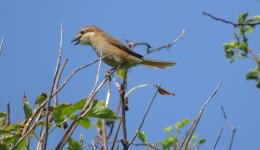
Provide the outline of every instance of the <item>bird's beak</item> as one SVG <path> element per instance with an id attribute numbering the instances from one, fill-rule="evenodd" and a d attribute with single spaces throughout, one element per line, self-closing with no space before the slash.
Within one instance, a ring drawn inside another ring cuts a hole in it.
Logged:
<path id="1" fill-rule="evenodd" d="M 76 36 L 76 38 L 71 41 L 71 43 L 75 42 L 74 45 L 78 45 L 80 42 L 80 40 L 81 36 Z"/>

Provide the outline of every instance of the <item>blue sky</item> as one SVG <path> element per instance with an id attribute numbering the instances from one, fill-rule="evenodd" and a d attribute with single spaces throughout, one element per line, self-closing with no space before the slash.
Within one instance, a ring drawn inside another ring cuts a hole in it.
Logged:
<path id="1" fill-rule="evenodd" d="M 136 0 L 128 1 L 115 0 L 111 1 L 100 0 L 96 1 L 86 1 L 81 0 L 72 2 L 57 0 L 35 1 L 27 0 L 18 2 L 6 1 L 1 3 L 0 8 L 1 23 L 0 28 L 0 37 L 4 37 L 4 44 L 2 53 L 0 57 L 0 110 L 5 111 L 6 102 L 10 100 L 11 108 L 12 122 L 23 119 L 22 108 L 22 97 L 25 92 L 32 104 L 36 97 L 44 90 L 49 92 L 56 64 L 59 46 L 60 27 L 61 21 L 64 27 L 63 46 L 63 58 L 68 58 L 69 60 L 63 75 L 62 81 L 77 67 L 98 59 L 91 47 L 83 46 L 75 46 L 70 43 L 80 28 L 89 25 L 96 25 L 120 40 L 127 39 L 139 42 L 148 42 L 155 46 L 159 46 L 174 39 L 185 29 L 185 38 L 174 45 L 170 49 L 146 55 L 149 58 L 174 61 L 179 62 L 175 67 L 164 70 L 156 70 L 139 66 L 132 69 L 129 74 L 129 89 L 137 85 L 146 83 L 153 84 L 160 84 L 165 88 L 176 93 L 176 97 L 166 96 L 158 96 L 151 110 L 143 127 L 151 143 L 163 140 L 167 135 L 163 132 L 163 128 L 187 117 L 193 122 L 200 107 L 215 88 L 220 81 L 224 83 L 212 102 L 207 107 L 196 132 L 199 136 L 207 139 L 207 143 L 200 148 L 207 149 L 212 148 L 221 128 L 225 128 L 217 149 L 228 149 L 232 131 L 225 123 L 219 106 L 223 105 L 230 120 L 238 129 L 233 145 L 233 149 L 252 149 L 258 147 L 258 139 L 260 132 L 259 123 L 260 103 L 259 99 L 260 93 L 253 81 L 246 81 L 245 74 L 251 68 L 255 67 L 255 63 L 251 60 L 239 60 L 232 64 L 226 59 L 222 44 L 232 40 L 235 29 L 229 25 L 214 21 L 208 17 L 202 15 L 202 10 L 234 22 L 240 12 L 248 12 L 253 16 L 259 14 L 259 0 L 247 2 L 242 0 L 194 1 L 167 0 L 163 1 L 147 0 L 140 1 Z M 59 98 L 61 102 L 74 102 L 88 95 L 94 83 L 97 65 L 94 65 L 77 74 L 60 94 Z M 133 136 L 149 103 L 155 88 L 143 88 L 130 95 L 129 100 L 130 111 L 127 113 L 129 138 Z M 259 50 L 259 29 L 250 35 L 249 43 L 255 51 Z M 118 100 L 118 94 L 115 87 L 112 87 L 112 101 L 110 105 L 114 108 Z M 84 132 L 86 144 L 90 141 L 95 132 Z M 105 63 L 102 67 L 101 77 L 109 67 Z M 146 51 L 140 46 L 136 51 L 142 55 Z M 96 98 L 105 100 L 105 95 L 101 93 Z M 56 143 L 50 140 L 48 144 L 50 149 Z M 77 140 L 79 131 L 74 136 Z"/>

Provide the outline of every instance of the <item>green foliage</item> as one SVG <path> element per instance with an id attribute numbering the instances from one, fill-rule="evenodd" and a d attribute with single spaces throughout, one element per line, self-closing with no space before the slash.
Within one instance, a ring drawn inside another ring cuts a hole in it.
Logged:
<path id="1" fill-rule="evenodd" d="M 5 124 L 6 117 L 6 113 L 4 112 L 0 112 L 0 124 L 1 126 Z"/>
<path id="2" fill-rule="evenodd" d="M 176 123 L 175 126 L 177 131 L 185 126 L 189 123 L 189 119 L 187 118 L 183 119 L 183 120 Z"/>
<path id="3" fill-rule="evenodd" d="M 255 80 L 257 84 L 256 87 L 260 89 L 260 77 L 259 79 L 260 75 L 260 64 L 259 62 L 258 67 L 255 68 L 250 70 L 246 75 L 246 79 L 249 80 Z"/>
<path id="4" fill-rule="evenodd" d="M 79 125 L 80 125 L 86 129 L 90 129 L 91 125 L 91 122 L 87 116 L 84 116 L 81 120 L 80 118 Z"/>
<path id="5" fill-rule="evenodd" d="M 110 109 L 106 107 L 105 108 L 105 103 L 102 101 L 97 101 L 99 102 L 95 103 L 86 115 L 89 117 L 104 119 L 113 120 L 119 119 L 119 117 L 115 116 L 115 113 Z"/>
<path id="6" fill-rule="evenodd" d="M 78 142 L 74 140 L 71 138 L 70 138 L 68 142 L 68 150 L 82 150 L 82 145 Z"/>
<path id="7" fill-rule="evenodd" d="M 41 92 L 43 93 L 39 96 L 37 98 L 35 102 L 35 107 L 37 107 L 43 103 L 47 98 L 47 96 L 46 92 Z"/>
<path id="8" fill-rule="evenodd" d="M 171 135 L 174 134 L 173 129 L 174 129 L 173 125 L 170 125 L 164 128 L 164 130 L 165 132 Z"/>
<path id="9" fill-rule="evenodd" d="M 63 123 L 67 120 L 67 117 L 71 115 L 72 109 L 71 104 L 58 104 L 60 105 L 56 105 L 53 110 L 53 118 L 56 124 L 59 125 Z"/>
<path id="10" fill-rule="evenodd" d="M 112 120 L 119 119 L 119 117 L 115 116 L 115 113 L 110 109 L 106 107 L 103 101 L 94 100 L 91 105 L 86 114 L 79 122 L 80 125 L 86 129 L 89 129 L 91 126 L 91 120 L 90 122 L 89 118 L 94 118 L 107 119 Z M 76 116 L 76 112 L 82 110 L 85 104 L 87 99 L 86 98 L 79 101 L 74 104 L 60 104 L 55 106 L 53 110 L 53 118 L 56 124 L 59 125 L 60 125 L 68 120 L 74 120 Z"/>
<path id="11" fill-rule="evenodd" d="M 147 143 L 148 143 L 146 135 L 144 131 L 140 131 L 139 130 L 138 135 L 139 140 L 146 144 Z"/>
<path id="12" fill-rule="evenodd" d="M 24 121 L 15 123 L 10 125 L 6 125 L 6 112 L 0 112 L 0 149 L 9 149 L 17 143 L 21 136 L 28 119 L 32 117 L 32 107 L 29 102 L 26 96 L 24 94 L 23 101 L 23 107 L 25 115 Z M 52 117 L 57 126 L 63 126 L 67 121 L 74 120 L 78 113 L 83 109 L 87 99 L 85 98 L 73 104 L 59 104 L 49 109 L 52 113 Z M 112 110 L 106 107 L 103 101 L 94 100 L 87 109 L 86 114 L 79 121 L 79 125 L 86 129 L 90 129 L 91 125 L 90 117 L 91 118 L 105 119 L 114 120 L 119 119 Z M 26 146 L 27 140 L 31 138 L 30 136 L 34 135 L 37 126 L 42 126 L 46 123 L 39 121 L 29 135 L 29 138 L 24 138 L 15 148 L 19 150 L 23 150 Z M 68 145 L 68 149 L 74 149 L 78 150 L 82 149 L 83 141 L 83 136 L 81 136 L 79 142 L 72 139 L 69 140 Z M 34 108 L 38 107 L 48 98 L 46 93 L 44 92 L 39 96 L 37 97 Z M 50 127 L 53 124 L 49 123 Z M 46 115 L 43 112 L 42 115 Z"/>
<path id="13" fill-rule="evenodd" d="M 23 107 L 25 115 L 25 118 L 26 120 L 29 119 L 29 118 L 32 114 L 32 109 L 30 104 L 26 96 L 24 94 L 23 101 Z"/>
<path id="14" fill-rule="evenodd" d="M 176 144 L 177 140 L 175 137 L 171 136 L 172 137 L 168 137 L 160 143 L 162 146 L 163 150 L 169 150 L 172 146 Z"/>
<path id="15" fill-rule="evenodd" d="M 174 149 L 179 149 L 180 143 L 181 145 L 182 139 L 179 135 L 182 128 L 184 128 L 189 123 L 189 119 L 187 118 L 182 119 L 184 120 L 179 121 L 173 126 L 174 125 L 167 126 L 164 130 L 169 136 L 167 138 L 160 142 L 161 145 L 164 150 L 168 150 L 172 147 L 174 147 Z M 206 140 L 199 139 L 203 141 L 199 142 L 195 142 L 195 139 L 197 139 L 198 135 L 193 135 L 193 136 L 190 143 L 191 150 L 193 146 L 199 146 L 201 144 L 205 143 L 205 141 Z"/>
<path id="16" fill-rule="evenodd" d="M 18 145 L 16 149 L 19 150 L 24 150 L 26 146 L 27 142 L 26 144 L 27 140 L 26 139 L 27 138 L 23 139 L 19 145 Z"/>
<path id="17" fill-rule="evenodd" d="M 233 62 L 238 59 L 243 58 L 252 58 L 256 61 L 257 65 L 255 68 L 250 70 L 246 75 L 246 79 L 249 80 L 255 80 L 257 85 L 257 88 L 260 88 L 260 78 L 259 80 L 260 68 L 260 59 L 259 55 L 255 54 L 252 50 L 248 44 L 248 34 L 252 33 L 254 31 L 255 27 L 260 21 L 260 17 L 259 15 L 252 17 L 248 17 L 248 13 L 242 13 L 238 16 L 237 21 L 238 23 L 236 24 L 238 28 L 238 31 L 234 33 L 235 41 L 232 41 L 223 45 L 226 55 L 227 59 L 228 59 L 232 62 Z"/>

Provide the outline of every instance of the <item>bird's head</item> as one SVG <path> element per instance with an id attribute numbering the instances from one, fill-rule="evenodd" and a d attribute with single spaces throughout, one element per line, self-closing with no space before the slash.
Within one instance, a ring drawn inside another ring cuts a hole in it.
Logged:
<path id="1" fill-rule="evenodd" d="M 76 45 L 80 43 L 81 44 L 91 45 L 92 41 L 90 40 L 94 38 L 92 37 L 96 37 L 98 33 L 102 32 L 102 30 L 95 26 L 88 26 L 83 28 L 77 33 L 76 37 L 70 42 L 75 42 L 74 46 L 75 45 Z"/>

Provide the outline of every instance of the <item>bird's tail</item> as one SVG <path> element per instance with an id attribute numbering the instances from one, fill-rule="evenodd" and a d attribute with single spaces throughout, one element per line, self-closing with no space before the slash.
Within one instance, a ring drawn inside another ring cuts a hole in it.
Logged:
<path id="1" fill-rule="evenodd" d="M 154 68 L 162 68 L 160 69 L 168 68 L 172 66 L 176 65 L 176 62 L 162 61 L 150 59 L 142 59 L 144 60 L 140 63 L 143 65 Z"/>

